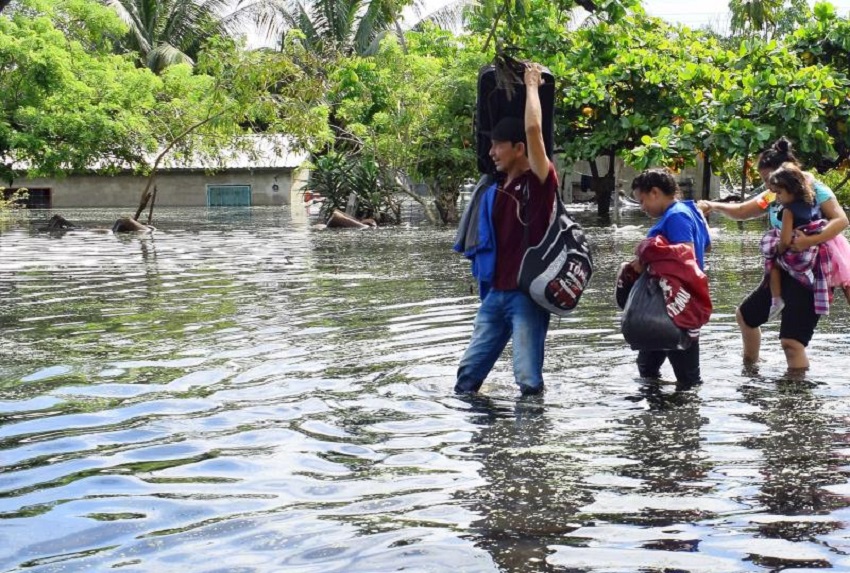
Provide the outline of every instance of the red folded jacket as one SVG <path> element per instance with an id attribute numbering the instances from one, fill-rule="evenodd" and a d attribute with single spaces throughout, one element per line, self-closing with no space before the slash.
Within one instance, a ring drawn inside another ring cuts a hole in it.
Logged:
<path id="1" fill-rule="evenodd" d="M 671 244 L 661 235 L 642 240 L 636 248 L 636 255 L 647 268 L 648 272 L 659 279 L 659 283 L 664 293 L 667 311 L 674 323 L 681 328 L 692 330 L 700 328 L 708 322 L 712 311 L 712 305 L 709 292 L 707 275 L 700 269 L 692 247 L 687 244 Z"/>

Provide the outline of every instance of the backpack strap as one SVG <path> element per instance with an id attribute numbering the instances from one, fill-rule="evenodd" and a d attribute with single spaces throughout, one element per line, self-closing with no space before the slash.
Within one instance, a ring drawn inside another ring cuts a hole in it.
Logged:
<path id="1" fill-rule="evenodd" d="M 521 223 L 523 226 L 523 253 L 529 248 L 529 230 L 530 222 L 527 213 L 527 207 L 529 200 L 529 194 L 528 181 L 527 176 L 522 190 L 520 212 Z"/>

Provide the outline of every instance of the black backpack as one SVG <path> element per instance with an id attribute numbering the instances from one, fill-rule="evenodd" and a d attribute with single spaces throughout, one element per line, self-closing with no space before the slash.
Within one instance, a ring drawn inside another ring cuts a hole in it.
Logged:
<path id="1" fill-rule="evenodd" d="M 577 305 L 582 294 L 590 282 L 593 271 L 593 262 L 589 243 L 581 226 L 568 215 L 561 199 L 556 192 L 552 219 L 541 241 L 537 244 L 526 248 L 520 267 L 518 278 L 518 288 L 524 292 L 537 304 L 552 314 L 564 316 L 570 313 Z M 528 245 L 528 230 L 526 226 L 524 242 Z"/>

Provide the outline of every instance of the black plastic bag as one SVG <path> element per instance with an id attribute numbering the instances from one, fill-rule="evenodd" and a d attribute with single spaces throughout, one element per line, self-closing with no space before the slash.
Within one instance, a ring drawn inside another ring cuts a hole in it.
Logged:
<path id="1" fill-rule="evenodd" d="M 686 330 L 676 326 L 666 309 L 665 296 L 659 284 L 659 279 L 644 271 L 633 285 L 627 299 L 621 320 L 621 331 L 632 350 L 684 350 L 690 346 L 691 339 Z"/>

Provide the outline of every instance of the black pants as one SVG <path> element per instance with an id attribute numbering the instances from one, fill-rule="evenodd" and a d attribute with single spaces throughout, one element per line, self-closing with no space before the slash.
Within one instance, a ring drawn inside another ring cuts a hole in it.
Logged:
<path id="1" fill-rule="evenodd" d="M 785 307 L 782 312 L 779 333 L 779 338 L 799 341 L 803 346 L 808 346 L 819 320 L 820 316 L 815 313 L 813 291 L 788 274 L 785 270 L 781 270 L 782 283 L 782 297 L 785 302 Z M 771 300 L 771 295 L 767 282 L 763 281 L 740 305 L 738 309 L 745 323 L 752 328 L 757 328 L 767 322 Z"/>
<path id="2" fill-rule="evenodd" d="M 683 350 L 661 351 L 639 351 L 637 361 L 640 376 L 646 378 L 660 378 L 660 369 L 665 359 L 669 359 L 674 371 L 677 382 L 684 384 L 697 384 L 701 383 L 699 355 L 699 339 L 695 339 L 688 349 Z"/>

